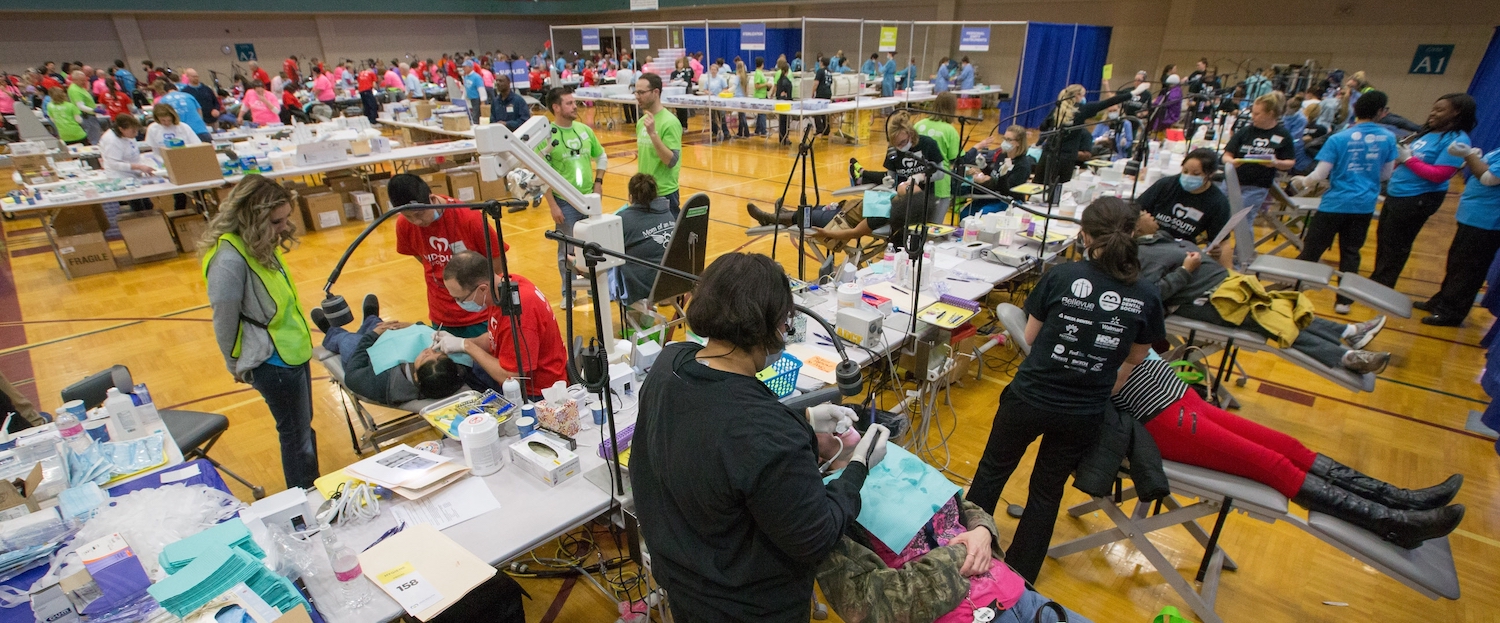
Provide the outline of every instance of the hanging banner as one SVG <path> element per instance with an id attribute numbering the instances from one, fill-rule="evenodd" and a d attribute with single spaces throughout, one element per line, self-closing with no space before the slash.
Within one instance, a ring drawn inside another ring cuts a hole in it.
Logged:
<path id="1" fill-rule="evenodd" d="M 741 26 L 741 37 L 740 48 L 744 50 L 765 50 L 766 38 L 766 28 L 764 23 L 748 23 Z"/>
<path id="2" fill-rule="evenodd" d="M 880 31 L 878 52 L 892 52 L 896 51 L 898 27 L 892 26 L 887 27 L 882 27 Z"/>
<path id="3" fill-rule="evenodd" d="M 649 48 L 649 41 L 648 32 L 643 29 L 633 29 L 631 33 L 632 49 L 645 49 Z"/>
<path id="4" fill-rule="evenodd" d="M 659 10 L 659 4 L 658 0 L 630 0 L 630 10 L 634 11 L 643 10 Z"/>
<path id="5" fill-rule="evenodd" d="M 599 32 L 598 29 L 582 29 L 582 50 L 600 50 Z"/>
<path id="6" fill-rule="evenodd" d="M 989 51 L 991 29 L 987 26 L 981 27 L 962 27 L 959 49 L 961 51 Z"/>

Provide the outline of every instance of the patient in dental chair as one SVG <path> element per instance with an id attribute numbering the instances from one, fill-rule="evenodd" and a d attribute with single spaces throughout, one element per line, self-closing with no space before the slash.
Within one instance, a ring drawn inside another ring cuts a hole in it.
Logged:
<path id="1" fill-rule="evenodd" d="M 1134 369 L 1113 400 L 1118 408 L 1140 419 L 1157 444 L 1164 459 L 1248 478 L 1273 488 L 1306 509 L 1321 512 L 1370 531 L 1385 540 L 1409 550 L 1418 547 L 1426 540 L 1445 536 L 1458 527 L 1466 510 L 1462 504 L 1449 505 L 1462 486 L 1463 475 L 1454 475 L 1439 485 L 1417 490 L 1404 489 L 1366 475 L 1321 454 L 1314 453 L 1292 437 L 1240 417 L 1207 403 L 1181 379 L 1169 363 L 1153 355 Z"/>
<path id="2" fill-rule="evenodd" d="M 1277 337 L 1275 327 L 1268 326 L 1253 312 L 1245 314 L 1243 321 L 1238 323 L 1226 319 L 1212 299 L 1225 283 L 1236 276 L 1214 261 L 1204 262 L 1198 249 L 1192 242 L 1179 240 L 1162 231 L 1151 213 L 1142 210 L 1135 229 L 1141 266 L 1140 279 L 1156 283 L 1162 300 L 1172 314 L 1221 326 L 1242 328 L 1272 338 Z M 1343 368 L 1359 374 L 1382 372 L 1390 360 L 1390 353 L 1363 350 L 1385 326 L 1384 315 L 1358 324 L 1345 324 L 1313 316 L 1310 323 L 1298 330 L 1290 328 L 1290 321 L 1283 327 L 1296 333 L 1289 346 L 1330 368 Z M 1299 304 L 1310 314 L 1312 305 L 1299 293 L 1278 293 L 1272 295 L 1282 297 L 1289 309 Z"/>
<path id="3" fill-rule="evenodd" d="M 1004 563 L 993 517 L 958 495 L 948 498 L 908 543 L 889 548 L 864 527 L 853 524 L 817 571 L 817 580 L 832 609 L 848 623 L 970 623 L 976 621 L 1000 623 L 1058 622 L 1061 608 L 1026 585 L 1026 581 Z M 847 464 L 855 443 L 843 443 L 831 434 L 818 434 L 819 456 L 829 470 L 837 471 Z M 1089 621 L 1067 610 L 1068 622 Z M 923 470 L 934 470 L 921 461 L 913 461 Z M 884 466 L 884 462 L 872 470 L 871 479 Z"/>

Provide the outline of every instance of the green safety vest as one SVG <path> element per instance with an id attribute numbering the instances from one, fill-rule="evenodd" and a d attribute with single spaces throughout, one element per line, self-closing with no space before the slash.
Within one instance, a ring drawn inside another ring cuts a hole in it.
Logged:
<path id="1" fill-rule="evenodd" d="M 264 267 L 247 253 L 244 242 L 238 234 L 226 233 L 220 236 L 219 240 L 229 242 L 245 260 L 247 264 L 260 280 L 276 304 L 276 311 L 269 324 L 262 324 L 241 314 L 240 320 L 262 328 L 269 333 L 277 353 L 284 362 L 291 366 L 298 366 L 311 360 L 312 350 L 310 330 L 300 308 L 298 297 L 289 274 L 285 269 L 280 248 L 275 251 L 278 262 L 283 266 L 279 271 Z M 217 244 L 203 258 L 202 265 L 205 281 L 210 263 L 222 245 Z M 243 331 L 241 327 L 231 354 L 236 358 L 240 356 Z"/>

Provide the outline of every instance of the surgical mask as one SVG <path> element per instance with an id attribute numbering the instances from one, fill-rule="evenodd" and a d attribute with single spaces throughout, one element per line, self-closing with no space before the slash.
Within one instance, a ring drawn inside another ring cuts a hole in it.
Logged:
<path id="1" fill-rule="evenodd" d="M 1202 176 L 1198 176 L 1183 174 L 1179 176 L 1180 185 L 1183 189 L 1189 192 L 1195 192 L 1204 186 L 1206 179 Z"/>
<path id="2" fill-rule="evenodd" d="M 1168 86 L 1176 86 L 1180 84 L 1181 80 L 1180 76 L 1176 74 L 1170 74 L 1165 81 Z"/>
<path id="3" fill-rule="evenodd" d="M 458 301 L 459 307 L 465 311 L 473 313 L 482 311 L 486 308 L 482 303 L 466 300 Z M 469 296 L 472 297 L 473 293 Z"/>
<path id="4" fill-rule="evenodd" d="M 1039 161 L 1042 155 L 1042 148 L 1039 146 L 1034 146 L 1028 149 L 1027 154 L 1029 156 L 1034 160 Z"/>
<path id="5" fill-rule="evenodd" d="M 1117 111 L 1112 111 L 1107 114 L 1109 119 L 1117 119 L 1120 117 L 1120 113 Z"/>
<path id="6" fill-rule="evenodd" d="M 1081 105 L 1086 104 L 1087 102 L 1086 96 L 1080 96 L 1078 100 L 1078 104 Z"/>
<path id="7" fill-rule="evenodd" d="M 1016 144 L 1011 141 L 1003 141 L 1000 146 L 1001 151 L 1008 154 L 1015 148 Z"/>

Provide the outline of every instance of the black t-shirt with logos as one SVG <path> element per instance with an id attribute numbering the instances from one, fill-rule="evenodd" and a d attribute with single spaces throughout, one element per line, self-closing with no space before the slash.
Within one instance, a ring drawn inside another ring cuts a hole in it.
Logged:
<path id="1" fill-rule="evenodd" d="M 945 162 L 940 149 L 936 142 L 930 137 L 923 135 L 918 135 L 916 142 L 909 150 L 903 151 L 892 148 L 888 149 L 884 165 L 891 175 L 897 185 L 917 174 L 922 172 L 926 166 L 909 152 L 916 152 L 928 162 L 941 165 Z"/>
<path id="2" fill-rule="evenodd" d="M 1177 239 L 1196 241 L 1205 234 L 1210 238 L 1217 235 L 1227 223 L 1231 215 L 1231 208 L 1227 198 L 1214 184 L 1208 184 L 1206 189 L 1196 194 L 1184 190 L 1179 182 L 1180 174 L 1161 178 L 1139 196 L 1137 205 L 1155 217 L 1161 228 Z"/>
<path id="3" fill-rule="evenodd" d="M 1225 151 L 1237 158 L 1271 157 L 1281 160 L 1293 160 L 1296 156 L 1293 138 L 1288 130 L 1278 122 L 1274 128 L 1264 129 L 1250 125 L 1236 132 L 1227 143 Z M 1276 171 L 1274 167 L 1249 163 L 1235 165 L 1240 185 L 1268 188 L 1275 182 Z"/>
<path id="4" fill-rule="evenodd" d="M 1027 313 L 1044 324 L 1028 356 L 1021 365 L 1009 388 L 1031 406 L 1071 415 L 1101 414 L 1110 398 L 1119 367 L 1125 362 L 1134 344 L 1150 344 L 1165 338 L 1164 309 L 1153 284 L 1143 281 L 1125 285 L 1087 260 L 1054 266 L 1042 276 L 1023 306 Z"/>

